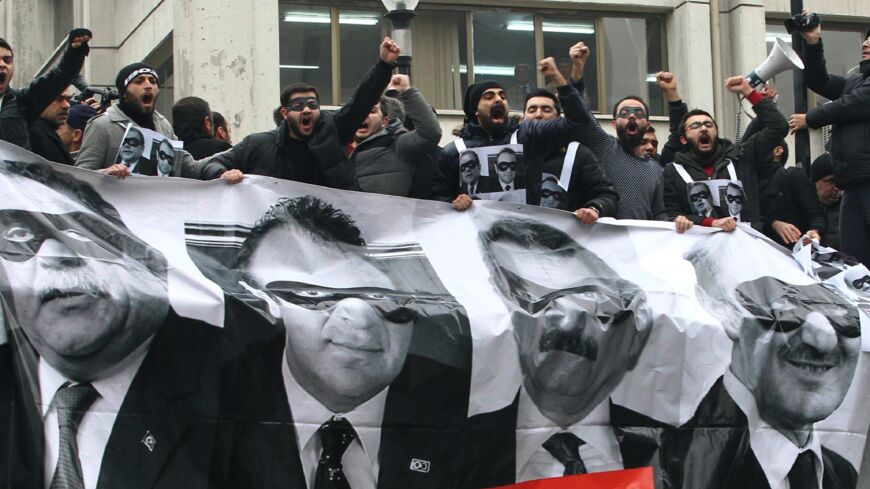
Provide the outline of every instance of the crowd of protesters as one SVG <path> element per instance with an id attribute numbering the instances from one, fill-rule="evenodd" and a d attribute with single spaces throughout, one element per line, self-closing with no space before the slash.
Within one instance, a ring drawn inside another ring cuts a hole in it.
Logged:
<path id="1" fill-rule="evenodd" d="M 394 73 L 401 47 L 388 37 L 379 45 L 379 58 L 360 82 L 349 103 L 335 111 L 322 110 L 317 86 L 295 82 L 282 90 L 274 116 L 276 127 L 270 131 L 247 135 L 233 145 L 227 120 L 200 97 L 183 97 L 172 107 L 172 123 L 155 110 L 161 83 L 157 70 L 145 63 L 130 63 L 119 71 L 114 84 L 120 98 L 113 106 L 77 96 L 73 84 L 87 56 L 92 33 L 86 29 L 71 30 L 63 55 L 55 68 L 20 89 L 11 88 L 14 71 L 13 45 L 0 37 L 0 138 L 32 151 L 49 160 L 126 178 L 136 165 L 120 158 L 121 144 L 143 144 L 141 128 L 178 142 L 176 152 L 167 144 L 172 176 L 240 182 L 247 175 L 262 175 L 342 189 L 442 200 L 461 212 L 472 206 L 479 193 L 525 190 L 525 202 L 572 211 L 581 222 L 589 224 L 602 217 L 673 221 L 677 233 L 699 225 L 731 231 L 742 221 L 787 247 L 806 237 L 842 251 L 870 267 L 870 30 L 863 42 L 859 72 L 844 78 L 827 72 L 820 26 L 800 33 L 806 42 L 801 54 L 807 86 L 832 102 L 786 119 L 775 105 L 775 89 L 765 86 L 756 91 L 742 75 L 725 79 L 726 90 L 744 97 L 752 106 L 756 117 L 739 142 L 722 138 L 714 116 L 681 99 L 675 74 L 660 71 L 655 79 L 668 105 L 669 133 L 661 150 L 645 99 L 626 93 L 612 108 L 613 136 L 604 130 L 587 103 L 583 73 L 591 48 L 580 42 L 571 47 L 565 59 L 543 58 L 536 68 L 549 80 L 545 88 L 535 88 L 530 67 L 517 65 L 515 86 L 505 87 L 495 81 L 481 81 L 468 86 L 463 103 L 465 121 L 456 140 L 440 148 L 442 133 L 435 112 L 408 76 Z M 784 139 L 789 131 L 831 126 L 831 143 L 810 168 L 785 168 L 789 149 Z M 503 146 L 495 160 L 495 176 L 482 178 L 480 156 L 472 149 Z M 518 181 L 516 147 L 521 144 L 526 181 Z M 521 118 L 511 114 L 511 109 L 523 112 Z"/>

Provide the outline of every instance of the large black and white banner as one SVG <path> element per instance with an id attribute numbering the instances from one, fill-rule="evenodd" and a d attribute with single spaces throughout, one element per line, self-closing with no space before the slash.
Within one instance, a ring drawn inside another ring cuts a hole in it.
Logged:
<path id="1" fill-rule="evenodd" d="M 482 488 L 547 477 L 653 466 L 659 488 L 854 488 L 870 421 L 867 360 L 861 349 L 861 327 L 870 279 L 865 268 L 843 264 L 840 279 L 805 272 L 789 252 L 742 228 L 730 234 L 697 227 L 679 236 L 669 223 L 605 222 L 582 226 L 570 212 L 481 200 L 461 214 L 447 204 L 340 191 L 250 175 L 239 185 L 158 178 L 119 179 L 48 163 L 4 143 L 0 148 L 0 292 L 3 326 L 0 330 L 0 487 L 9 488 Z"/>

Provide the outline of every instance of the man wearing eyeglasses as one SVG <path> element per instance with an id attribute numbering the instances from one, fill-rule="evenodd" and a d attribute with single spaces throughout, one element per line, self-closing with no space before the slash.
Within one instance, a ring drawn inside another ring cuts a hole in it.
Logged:
<path id="1" fill-rule="evenodd" d="M 2 302 L 9 330 L 12 363 L 0 364 L 0 405 L 9 403 L 17 408 L 0 423 L 0 485 L 6 489 L 136 487 L 205 489 L 208 485 L 217 436 L 218 396 L 222 374 L 222 329 L 179 316 L 170 305 L 167 283 L 167 262 L 163 255 L 130 232 L 113 206 L 104 200 L 91 186 L 46 164 L 3 161 L 0 167 L 0 191 L 5 196 L 0 211 L 0 272 L 3 278 Z"/>
<path id="2" fill-rule="evenodd" d="M 249 135 L 230 150 L 214 156 L 205 166 L 203 172 L 204 179 L 222 178 L 231 182 L 240 181 L 246 173 L 273 177 L 348 190 L 354 183 L 354 171 L 346 148 L 353 140 L 356 133 L 389 84 L 401 48 L 388 36 L 379 44 L 379 60 L 364 77 L 348 103 L 333 113 L 321 113 L 321 101 L 316 87 L 306 83 L 293 83 L 283 90 L 280 97 L 282 122 L 280 126 L 271 131 Z"/>
<path id="3" fill-rule="evenodd" d="M 840 295 L 800 271 L 788 256 L 775 252 L 763 241 L 744 233 L 718 233 L 698 242 L 685 256 L 695 269 L 698 297 L 702 305 L 720 322 L 733 343 L 731 366 L 704 397 L 692 418 L 665 442 L 667 457 L 676 463 L 670 468 L 673 485 L 685 489 L 767 488 L 776 489 L 848 489 L 856 487 L 857 474 L 854 467 L 840 455 L 822 445 L 814 425 L 830 416 L 842 404 L 852 382 L 860 352 L 860 322 L 857 308 Z"/>
<path id="4" fill-rule="evenodd" d="M 541 222 L 505 217 L 480 234 L 480 244 L 495 287 L 510 312 L 511 324 L 518 349 L 523 382 L 513 403 L 503 409 L 470 417 L 467 435 L 470 439 L 465 487 L 491 487 L 529 480 L 654 465 L 655 442 L 644 447 L 622 430 L 625 426 L 650 428 L 662 425 L 640 414 L 612 404 L 610 396 L 628 370 L 633 368 L 652 330 L 653 314 L 640 287 L 621 277 L 599 257 L 560 230 Z"/>
<path id="5" fill-rule="evenodd" d="M 719 137 L 717 124 L 709 113 L 701 109 L 687 111 L 677 92 L 677 79 L 672 73 L 660 72 L 657 76 L 657 82 L 670 104 L 671 132 L 666 149 L 677 140 L 683 148 L 674 154 L 673 160 L 664 168 L 664 201 L 668 214 L 675 224 L 676 231 L 682 233 L 696 224 L 730 231 L 734 229 L 738 220 L 731 216 L 720 218 L 698 214 L 689 199 L 688 186 L 691 182 L 722 179 L 740 181 L 743 189 L 745 201 L 739 215 L 739 221 L 749 223 L 759 231 L 763 226 L 759 195 L 759 175 L 771 174 L 770 166 L 775 164 L 767 158 L 785 136 L 788 129 L 787 122 L 770 99 L 752 88 L 743 76 L 730 77 L 724 81 L 729 92 L 743 96 L 752 103 L 757 115 L 757 132 L 750 137 L 736 144 Z"/>
<path id="6" fill-rule="evenodd" d="M 454 476 L 456 425 L 467 413 L 469 375 L 436 359 L 435 350 L 451 351 L 457 343 L 443 336 L 461 336 L 457 327 L 468 322 L 455 300 L 444 291 L 416 285 L 419 275 L 435 276 L 424 256 L 403 255 L 404 264 L 371 257 L 377 253 L 367 248 L 359 228 L 348 215 L 314 196 L 280 199 L 257 223 L 243 245 L 238 262 L 248 286 L 267 299 L 279 325 L 271 337 L 253 347 L 250 361 L 251 385 L 258 386 L 256 395 L 245 395 L 250 404 L 242 410 L 242 418 L 248 420 L 237 439 L 237 458 L 231 465 L 237 486 L 264 488 L 309 488 L 450 487 L 449 479 Z M 401 276 L 395 269 L 405 266 L 414 259 L 414 276 Z M 418 334 L 427 341 L 426 347 L 412 339 Z"/>

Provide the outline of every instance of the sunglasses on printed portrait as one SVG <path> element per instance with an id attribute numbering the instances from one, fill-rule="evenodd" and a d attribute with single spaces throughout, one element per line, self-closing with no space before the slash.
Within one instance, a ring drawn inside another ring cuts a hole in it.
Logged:
<path id="1" fill-rule="evenodd" d="M 690 197 L 691 202 L 696 202 L 709 199 L 711 195 L 709 191 L 702 191 L 690 195 L 689 199 Z"/>
<path id="2" fill-rule="evenodd" d="M 460 172 L 470 171 L 479 166 L 478 162 L 474 161 L 469 161 L 471 162 L 467 162 L 460 165 Z"/>
<path id="3" fill-rule="evenodd" d="M 745 199 L 742 195 L 738 195 L 726 194 L 726 199 L 728 203 L 736 203 L 743 204 L 745 203 Z"/>
<path id="4" fill-rule="evenodd" d="M 847 338 L 856 338 L 860 336 L 860 319 L 857 308 L 820 284 L 800 286 L 786 283 L 772 277 L 763 277 L 756 280 L 740 284 L 736 289 L 738 302 L 757 319 L 763 328 L 771 331 L 787 333 L 797 330 L 804 325 L 806 317 L 813 312 L 822 313 L 837 333 Z"/>
<path id="5" fill-rule="evenodd" d="M 341 301 L 354 298 L 362 300 L 374 308 L 386 320 L 397 323 L 407 323 L 413 321 L 419 313 L 414 309 L 410 308 L 409 304 L 416 303 L 422 298 L 414 294 L 401 293 L 386 289 L 370 287 L 348 288 L 332 288 L 296 282 L 278 281 L 267 283 L 266 289 L 286 302 L 309 310 L 324 311 L 333 308 Z"/>
<path id="6" fill-rule="evenodd" d="M 618 111 L 617 116 L 619 118 L 626 118 L 633 114 L 636 117 L 642 119 L 646 119 L 646 112 L 643 107 L 631 106 L 625 106 Z"/>
<path id="7" fill-rule="evenodd" d="M 161 150 L 158 150 L 158 155 L 160 159 L 165 160 L 173 160 L 174 158 L 174 154 L 169 154 Z"/>
<path id="8" fill-rule="evenodd" d="M 870 275 L 866 275 L 862 277 L 857 279 L 856 279 L 851 282 L 853 288 L 857 289 L 861 289 L 866 286 L 870 287 Z"/>
<path id="9" fill-rule="evenodd" d="M 551 198 L 556 200 L 561 201 L 567 198 L 566 193 L 561 191 L 556 191 L 545 189 L 541 189 L 541 198 Z"/>
<path id="10" fill-rule="evenodd" d="M 106 242 L 104 237 L 120 235 L 118 231 L 100 220 L 85 213 L 76 212 L 65 214 L 47 214 L 18 210 L 0 210 L 0 257 L 11 262 L 25 262 L 36 256 L 44 242 L 49 239 L 57 240 L 78 256 L 116 261 L 124 254 L 120 249 Z"/>
<path id="11" fill-rule="evenodd" d="M 514 171 L 516 170 L 517 166 L 516 162 L 500 162 L 496 164 L 496 166 L 499 171 L 505 171 L 509 170 Z"/>
<path id="12" fill-rule="evenodd" d="M 306 107 L 312 110 L 316 110 L 320 108 L 319 102 L 316 98 L 300 97 L 290 99 L 287 109 L 294 112 L 302 112 Z"/>
<path id="13" fill-rule="evenodd" d="M 498 267 L 498 272 L 505 277 L 510 285 L 510 295 L 514 302 L 522 309 L 530 314 L 536 314 L 542 311 L 552 302 L 563 297 L 582 306 L 585 311 L 593 311 L 597 318 L 603 323 L 620 321 L 630 313 L 631 301 L 626 301 L 617 293 L 602 285 L 594 284 L 580 285 L 563 289 L 555 289 L 547 287 L 521 277 L 513 272 L 502 267 Z"/>
<path id="14" fill-rule="evenodd" d="M 142 146 L 145 144 L 139 138 L 135 137 L 129 137 L 124 139 L 122 145 L 128 147 L 137 147 Z"/>
<path id="15" fill-rule="evenodd" d="M 710 120 L 708 120 L 701 122 L 702 121 L 697 121 L 692 123 L 688 125 L 687 126 L 688 129 L 695 130 L 700 129 L 702 126 L 709 129 L 709 128 L 713 128 L 715 126 L 714 122 Z"/>

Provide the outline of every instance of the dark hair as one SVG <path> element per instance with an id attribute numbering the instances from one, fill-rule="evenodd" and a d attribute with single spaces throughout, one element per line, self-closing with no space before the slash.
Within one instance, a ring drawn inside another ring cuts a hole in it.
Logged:
<path id="1" fill-rule="evenodd" d="M 727 193 L 727 189 L 731 188 L 735 189 L 740 190 L 741 194 L 743 193 L 743 187 L 732 181 L 726 184 L 726 191 Z"/>
<path id="2" fill-rule="evenodd" d="M 783 153 L 781 157 L 781 161 L 784 163 L 788 161 L 789 153 L 789 148 L 787 143 L 785 140 L 781 140 L 778 144 L 777 146 L 783 148 Z"/>
<path id="3" fill-rule="evenodd" d="M 709 117 L 713 121 L 714 125 L 718 130 L 718 125 L 712 115 L 706 111 L 701 109 L 693 109 L 688 112 L 684 115 L 680 121 L 679 126 L 679 135 L 684 136 L 686 132 L 686 124 L 689 118 L 694 116 L 703 115 Z"/>
<path id="4" fill-rule="evenodd" d="M 11 46 L 4 38 L 0 37 L 0 48 L 4 48 L 8 50 L 14 54 L 13 50 Z"/>
<path id="5" fill-rule="evenodd" d="M 644 100 L 640 97 L 635 95 L 630 95 L 625 97 L 624 97 L 616 102 L 613 107 L 612 115 L 615 120 L 617 117 L 617 109 L 621 103 L 627 100 L 635 100 L 639 102 L 643 105 L 647 118 L 650 116 L 648 106 Z"/>
<path id="6" fill-rule="evenodd" d="M 226 130 L 228 129 L 227 122 L 223 115 L 219 112 L 216 111 L 212 111 L 211 115 L 214 128 L 216 129 L 220 127 Z"/>
<path id="7" fill-rule="evenodd" d="M 389 117 L 388 114 L 390 109 L 389 102 L 388 102 L 386 97 L 385 96 L 381 96 L 378 104 L 380 108 L 382 116 Z"/>
<path id="8" fill-rule="evenodd" d="M 284 106 L 280 105 L 273 110 L 273 120 L 276 126 L 280 126 L 283 122 L 284 118 L 283 119 L 281 111 L 283 107 Z"/>
<path id="9" fill-rule="evenodd" d="M 180 140 L 187 140 L 202 134 L 208 134 L 203 126 L 203 119 L 207 118 L 211 119 L 211 111 L 208 102 L 198 97 L 191 96 L 179 99 L 172 107 L 172 114 L 173 120 L 172 124 L 174 131 Z"/>
<path id="10" fill-rule="evenodd" d="M 147 244 L 131 232 L 124 223 L 115 207 L 109 203 L 88 183 L 79 180 L 70 174 L 55 170 L 50 164 L 4 160 L 0 166 L 0 174 L 7 176 L 16 176 L 29 179 L 53 190 L 81 204 L 123 232 L 100 237 L 113 246 L 141 263 L 158 276 L 165 277 L 167 266 L 165 257 L 158 251 Z"/>
<path id="11" fill-rule="evenodd" d="M 561 115 L 561 107 L 557 97 L 553 93 L 548 90 L 541 88 L 537 88 L 529 93 L 524 100 L 523 109 L 524 113 L 530 99 L 534 97 L 543 97 L 551 99 L 553 101 L 555 110 L 556 110 L 557 114 Z"/>
<path id="12" fill-rule="evenodd" d="M 512 148 L 508 147 L 504 147 L 497 153 L 496 160 L 497 160 L 499 156 L 503 153 L 507 153 L 513 156 L 514 160 L 516 160 L 516 153 Z"/>
<path id="13" fill-rule="evenodd" d="M 352 218 L 340 210 L 314 196 L 304 196 L 295 198 L 281 198 L 258 220 L 244 241 L 236 261 L 236 268 L 246 268 L 253 254 L 264 238 L 271 230 L 283 224 L 294 224 L 309 232 L 314 240 L 325 242 L 341 242 L 357 246 L 365 246 L 365 241 L 361 236 L 361 232 L 354 222 Z"/>
<path id="14" fill-rule="evenodd" d="M 286 108 L 293 94 L 303 92 L 314 92 L 317 100 L 320 101 L 319 94 L 315 86 L 302 82 L 297 82 L 289 85 L 282 91 L 280 98 L 281 105 Z"/>
<path id="15" fill-rule="evenodd" d="M 655 127 L 651 124 L 650 123 L 647 127 L 647 130 L 646 128 L 645 133 L 655 133 Z"/>

